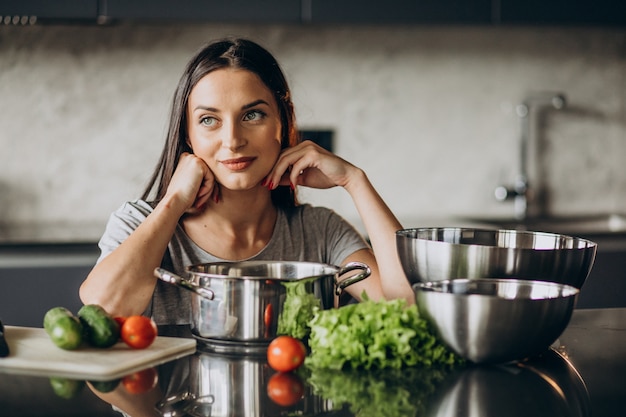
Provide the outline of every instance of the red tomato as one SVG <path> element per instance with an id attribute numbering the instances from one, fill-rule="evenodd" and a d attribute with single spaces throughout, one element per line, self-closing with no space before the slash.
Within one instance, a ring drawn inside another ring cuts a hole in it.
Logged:
<path id="1" fill-rule="evenodd" d="M 123 325 L 127 317 L 117 316 L 113 319 L 118 323 L 120 330 Z"/>
<path id="2" fill-rule="evenodd" d="M 271 377 L 267 385 L 267 393 L 269 398 L 277 404 L 283 406 L 290 406 L 295 404 L 304 396 L 304 384 L 298 375 L 291 373 L 278 372 Z"/>
<path id="3" fill-rule="evenodd" d="M 153 367 L 130 374 L 122 378 L 122 384 L 127 391 L 132 394 L 141 394 L 149 391 L 157 385 L 158 381 L 158 371 Z"/>
<path id="4" fill-rule="evenodd" d="M 290 336 L 283 335 L 275 338 L 268 346 L 267 354 L 268 364 L 276 371 L 288 372 L 296 369 L 303 363 L 306 355 L 306 349 L 303 343 L 299 340 Z"/>
<path id="5" fill-rule="evenodd" d="M 125 319 L 121 328 L 120 333 L 121 339 L 129 346 L 136 349 L 142 349 L 151 345 L 157 337 L 157 328 L 155 323 L 150 318 L 143 316 L 130 316 Z"/>

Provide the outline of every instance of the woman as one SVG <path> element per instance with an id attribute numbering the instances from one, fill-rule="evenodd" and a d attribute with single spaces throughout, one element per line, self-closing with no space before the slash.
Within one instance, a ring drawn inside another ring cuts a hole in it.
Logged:
<path id="1" fill-rule="evenodd" d="M 347 289 L 358 300 L 364 290 L 371 299 L 403 297 L 410 301 L 413 295 L 396 255 L 395 231 L 402 227 L 374 189 L 363 171 L 311 142 L 299 143 L 290 91 L 282 71 L 272 55 L 256 43 L 242 39 L 224 39 L 206 46 L 189 62 L 175 93 L 167 139 L 159 163 L 142 198 L 124 205 L 112 215 L 100 243 L 102 254 L 79 291 L 84 304 L 100 304 L 111 314 L 123 316 L 138 314 L 150 315 L 159 324 L 183 324 L 189 322 L 189 292 L 157 280 L 152 273 L 157 265 L 181 274 L 188 265 L 208 262 L 250 260 L 280 260 L 320 262 L 339 265 L 358 260 L 370 266 L 373 272 L 369 278 Z M 298 186 L 318 188 L 343 187 L 351 196 L 359 212 L 372 244 L 371 249 L 354 228 L 329 209 L 297 204 L 295 193 Z"/>

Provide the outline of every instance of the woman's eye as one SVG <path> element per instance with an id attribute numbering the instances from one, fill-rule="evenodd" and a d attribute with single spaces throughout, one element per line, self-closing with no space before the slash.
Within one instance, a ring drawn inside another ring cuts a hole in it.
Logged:
<path id="1" fill-rule="evenodd" d="M 207 116 L 200 119 L 200 123 L 205 126 L 212 126 L 216 124 L 216 122 L 215 118 Z"/>
<path id="2" fill-rule="evenodd" d="M 247 112 L 244 117 L 244 120 L 249 121 L 254 121 L 261 120 L 265 115 L 265 113 L 259 110 L 254 110 Z"/>

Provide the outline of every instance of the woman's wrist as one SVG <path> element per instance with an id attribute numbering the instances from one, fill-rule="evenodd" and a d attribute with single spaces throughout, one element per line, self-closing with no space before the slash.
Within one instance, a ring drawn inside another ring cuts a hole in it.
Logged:
<path id="1" fill-rule="evenodd" d="M 187 203 L 176 194 L 172 195 L 165 195 L 155 208 L 155 211 L 161 211 L 168 212 L 176 217 L 176 221 L 185 213 L 188 208 Z"/>
<path id="2" fill-rule="evenodd" d="M 349 194 L 354 195 L 365 188 L 372 186 L 365 172 L 361 169 L 357 167 L 353 167 L 352 171 L 348 176 L 348 180 L 344 186 L 343 186 Z"/>

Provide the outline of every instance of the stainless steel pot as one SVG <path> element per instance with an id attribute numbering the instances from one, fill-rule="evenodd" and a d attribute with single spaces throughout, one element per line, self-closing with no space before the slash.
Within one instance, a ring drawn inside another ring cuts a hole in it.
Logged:
<path id="1" fill-rule="evenodd" d="M 191 331 L 196 338 L 210 342 L 216 346 L 216 350 L 230 351 L 234 348 L 243 351 L 258 349 L 259 345 L 265 346 L 279 334 L 279 328 L 296 320 L 303 321 L 317 309 L 328 309 L 334 307 L 335 297 L 341 294 L 345 288 L 368 277 L 371 273 L 370 267 L 362 263 L 354 262 L 341 267 L 321 263 L 289 261 L 243 261 L 199 264 L 187 267 L 189 278 L 184 278 L 159 268 L 155 269 L 155 275 L 161 279 L 194 292 L 191 308 Z M 359 272 L 340 280 L 342 276 L 353 271 Z"/>

